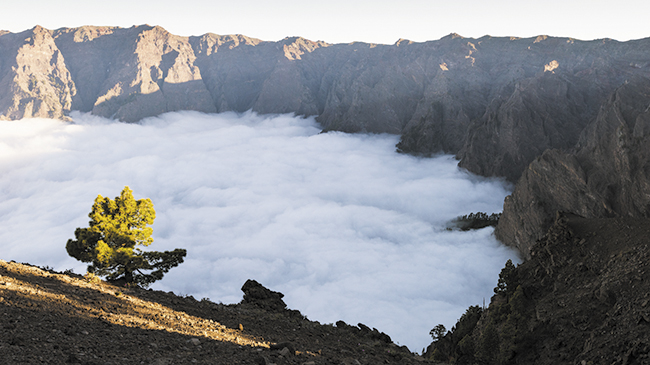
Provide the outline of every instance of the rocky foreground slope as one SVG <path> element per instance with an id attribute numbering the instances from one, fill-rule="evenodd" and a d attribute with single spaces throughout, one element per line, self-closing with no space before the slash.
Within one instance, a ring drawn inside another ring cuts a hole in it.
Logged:
<path id="1" fill-rule="evenodd" d="M 198 301 L 190 296 L 181 297 L 170 293 L 133 288 L 125 288 L 75 275 L 62 274 L 27 265 L 0 260 L 0 363 L 7 364 L 169 364 L 314 364 L 416 364 L 424 359 L 393 343 L 387 335 L 363 325 L 353 326 L 342 323 L 325 325 L 308 320 L 297 311 L 287 309 L 280 293 L 270 291 L 254 281 L 247 281 L 242 289 L 245 294 L 241 304 L 233 305 L 216 304 L 207 300 Z"/>

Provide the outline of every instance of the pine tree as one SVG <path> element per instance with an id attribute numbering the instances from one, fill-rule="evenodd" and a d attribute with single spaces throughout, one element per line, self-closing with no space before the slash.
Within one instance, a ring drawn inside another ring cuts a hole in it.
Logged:
<path id="1" fill-rule="evenodd" d="M 186 254 L 186 249 L 176 249 L 172 251 L 159 252 L 155 251 L 143 252 L 138 246 L 148 246 L 153 243 L 152 228 L 147 226 L 153 224 L 155 213 L 152 201 L 148 199 L 135 200 L 131 190 L 127 185 L 118 197 L 113 200 L 100 195 L 95 199 L 90 215 L 89 228 L 76 228 L 75 233 L 75 240 L 69 239 L 66 245 L 66 249 L 69 255 L 83 262 L 91 263 L 88 267 L 88 272 L 107 277 L 109 281 L 122 281 L 128 284 L 134 284 L 146 287 L 160 279 L 172 268 L 182 263 Z M 152 271 L 146 274 L 142 271 Z"/>
<path id="2" fill-rule="evenodd" d="M 510 297 L 514 292 L 519 284 L 518 274 L 516 268 L 511 259 L 508 259 L 504 267 L 500 272 L 498 281 L 497 285 L 494 289 L 495 294 L 503 294 L 507 297 Z"/>

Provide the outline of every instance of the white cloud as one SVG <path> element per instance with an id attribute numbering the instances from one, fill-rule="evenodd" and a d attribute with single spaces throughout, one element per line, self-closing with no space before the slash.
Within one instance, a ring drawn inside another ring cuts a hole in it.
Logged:
<path id="1" fill-rule="evenodd" d="M 393 340 L 418 351 L 430 342 L 428 331 L 439 322 L 450 328 L 467 307 L 488 298 L 505 261 L 516 256 L 496 242 L 490 229 L 471 232 L 444 231 L 445 223 L 456 216 L 476 211 L 499 212 L 507 190 L 499 181 L 474 177 L 458 169 L 452 156 L 425 159 L 394 153 L 397 136 L 321 133 L 315 121 L 286 115 L 270 116 L 181 112 L 146 119 L 140 124 L 124 124 L 87 115 L 74 114 L 75 123 L 36 119 L 0 123 L 0 250 L 3 259 L 84 272 L 86 266 L 67 256 L 64 245 L 76 227 L 86 227 L 91 204 L 98 194 L 113 198 L 128 184 L 137 198 L 152 198 L 157 213 L 152 250 L 189 249 L 186 262 L 168 273 L 154 288 L 230 303 L 242 300 L 241 285 L 251 277 L 271 289 L 282 292 L 289 307 L 325 324 L 341 319 L 351 324 L 361 322 L 390 334 Z"/>

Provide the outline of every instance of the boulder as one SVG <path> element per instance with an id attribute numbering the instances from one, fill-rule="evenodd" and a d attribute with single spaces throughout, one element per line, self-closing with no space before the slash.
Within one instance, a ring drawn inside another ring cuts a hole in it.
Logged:
<path id="1" fill-rule="evenodd" d="M 285 296 L 279 292 L 271 291 L 256 281 L 248 279 L 241 289 L 244 293 L 242 304 L 251 304 L 267 311 L 280 312 L 286 310 L 286 305 L 282 299 Z"/>

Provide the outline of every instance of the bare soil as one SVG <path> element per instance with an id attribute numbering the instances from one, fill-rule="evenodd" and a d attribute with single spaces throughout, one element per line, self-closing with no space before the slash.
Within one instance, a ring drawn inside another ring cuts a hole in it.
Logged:
<path id="1" fill-rule="evenodd" d="M 340 322 L 336 325 L 322 324 L 307 319 L 294 309 L 266 310 L 252 303 L 225 305 L 159 291 L 120 287 L 98 280 L 44 270 L 33 266 L 0 260 L 0 362 L 4 364 L 26 363 L 31 364 L 192 364 L 347 364 L 410 364 L 424 362 L 423 358 L 410 352 L 406 347 L 393 344 L 388 336 L 364 326 L 351 326 Z"/>

